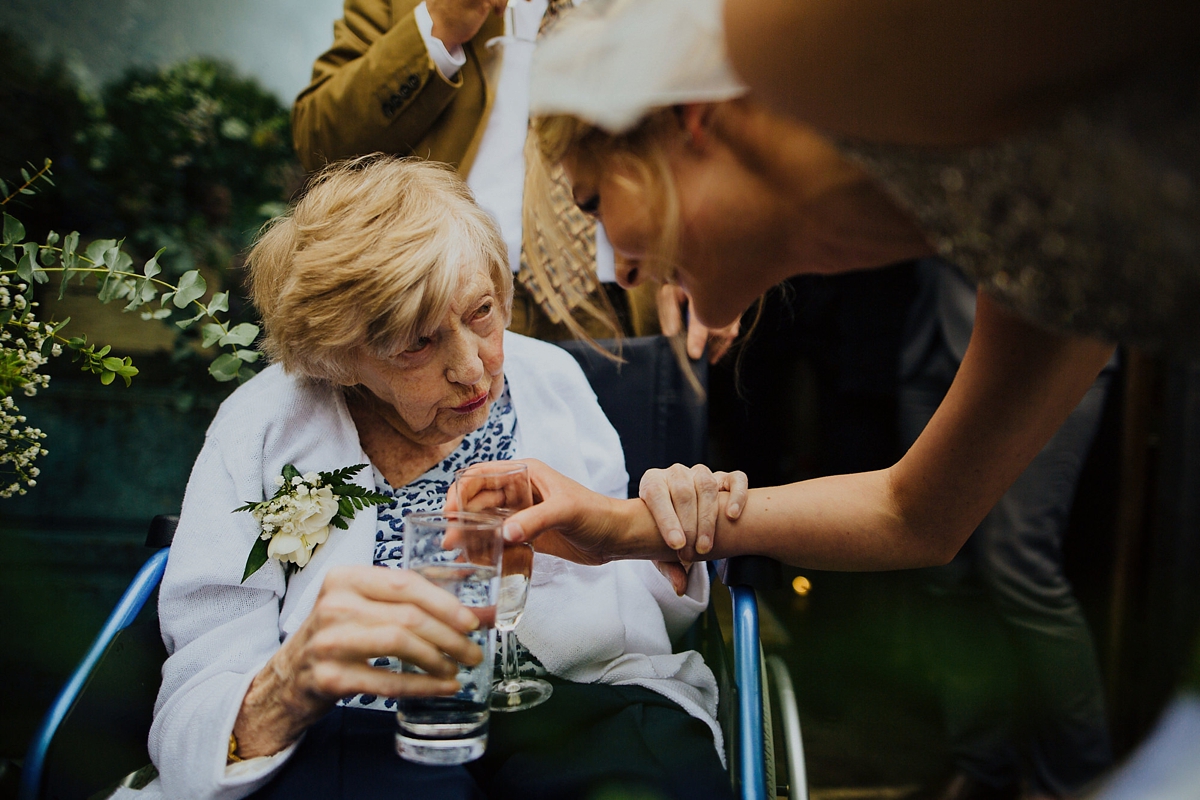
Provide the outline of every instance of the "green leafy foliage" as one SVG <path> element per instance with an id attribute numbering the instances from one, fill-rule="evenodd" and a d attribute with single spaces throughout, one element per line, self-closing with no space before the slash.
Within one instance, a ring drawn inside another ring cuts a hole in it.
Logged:
<path id="1" fill-rule="evenodd" d="M 83 255 L 78 254 L 79 233 L 73 232 L 64 237 L 50 230 L 43 245 L 25 240 L 26 227 L 5 210 L 0 228 L 0 434 L 0 498 L 22 493 L 36 484 L 37 468 L 32 465 L 37 456 L 46 452 L 40 443 L 45 434 L 30 426 L 20 427 L 25 421 L 11 396 L 19 388 L 29 397 L 48 385 L 49 377 L 38 372 L 48 358 L 67 350 L 82 371 L 96 375 L 104 386 L 112 384 L 119 376 L 127 388 L 139 371 L 129 356 L 110 355 L 111 347 L 90 345 L 85 334 L 68 338 L 60 333 L 70 321 L 48 322 L 37 319 L 34 286 L 48 282 L 50 272 L 61 272 L 63 288 L 72 278 L 81 284 L 94 275 L 97 280 L 97 299 L 104 304 L 119 299 L 126 301 L 126 313 L 154 301 L 164 289 L 162 306 L 169 300 L 178 308 L 191 307 L 200 309 L 186 324 L 208 317 L 211 321 L 202 327 L 205 346 L 216 345 L 229 349 L 210 365 L 210 373 L 219 381 L 248 379 L 260 353 L 244 348 L 256 339 L 260 329 L 250 322 L 233 325 L 215 315 L 228 311 L 228 293 L 217 293 L 206 307 L 202 300 L 208 290 L 204 278 L 194 269 L 182 275 L 178 286 L 160 279 L 162 248 L 143 264 L 140 272 L 134 270 L 132 257 L 123 249 L 123 240 L 99 239 L 88 244 Z M 3 186 L 8 193 L 0 197 L 0 208 L 33 189 L 40 182 L 50 184 L 51 164 L 47 159 L 40 168 L 21 169 L 22 184 Z M 172 311 L 162 308 L 143 313 L 143 319 L 165 319 Z"/>
<path id="2" fill-rule="evenodd" d="M 58 190 L 38 197 L 36 203 L 7 208 L 29 231 L 12 240 L 34 240 L 63 249 L 61 297 L 78 284 L 75 257 L 94 236 L 116 237 L 134 262 L 153 262 L 163 281 L 173 284 L 192 271 L 206 279 L 206 291 L 214 291 L 207 315 L 229 314 L 231 327 L 258 321 L 250 304 L 239 295 L 241 256 L 262 224 L 284 208 L 284 201 L 298 188 L 303 174 L 292 153 L 288 109 L 254 81 L 211 59 L 194 59 L 164 68 L 133 68 L 92 97 L 82 90 L 65 65 L 41 60 L 21 42 L 0 33 L 0 160 L 0 176 L 36 173 L 26 160 L 48 153 L 56 162 Z M 181 332 L 170 364 L 190 392 L 206 392 L 211 357 L 198 347 L 204 310 L 192 302 L 190 277 L 182 300 L 160 289 L 158 308 L 147 308 L 149 287 L 146 281 L 105 280 L 103 299 L 138 311 L 144 320 L 165 322 Z M 241 381 L 252 375 L 258 361 L 240 357 L 238 370 L 218 370 L 214 376 Z M 46 231 L 80 228 L 83 240 L 46 240 Z M 15 180 L 0 186 L 0 193 L 24 202 L 25 187 Z M 22 268 L 34 283 L 46 277 L 27 261 Z M 129 271 L 102 258 L 104 248 L 94 262 Z M 33 255 L 45 266 L 49 253 L 42 249 Z M 15 265 L 26 255 L 17 250 L 11 259 Z M 231 353 L 249 345 L 229 343 Z M 0 257 L 13 248 L 0 243 Z"/>
<path id="3" fill-rule="evenodd" d="M 256 541 L 249 554 L 241 581 L 243 583 L 252 575 L 260 569 L 268 561 L 268 555 L 269 541 L 259 537 Z"/>
<path id="4" fill-rule="evenodd" d="M 220 382 L 251 378 L 261 356 L 252 346 L 259 333 L 251 306 L 238 294 L 240 257 L 263 222 L 283 209 L 283 201 L 298 187 L 302 172 L 291 154 L 288 112 L 275 97 L 223 64 L 201 58 L 162 69 L 134 68 L 94 97 L 83 91 L 63 62 L 42 60 L 16 36 L 0 31 L 0 270 L 7 305 L 0 305 L 0 327 L 10 338 L 0 346 L 0 396 L 11 424 L 35 432 L 21 440 L 25 459 L 16 476 L 32 487 L 37 469 L 29 465 L 45 435 L 24 424 L 13 393 L 34 394 L 50 382 L 41 366 L 63 352 L 106 385 L 120 379 L 126 386 L 139 373 L 129 357 L 88 341 L 88 335 L 63 334 L 68 321 L 41 321 L 34 309 L 48 293 L 43 287 L 57 271 L 59 300 L 90 282 L 99 302 L 117 303 L 152 324 L 167 323 L 180 332 L 172 362 L 191 393 L 204 390 L 203 369 Z M 0 431 L 0 497 L 16 485 L 5 486 L 6 446 L 18 441 Z M 52 176 L 45 154 L 54 159 L 63 174 Z M 215 361 L 209 348 L 220 348 Z"/>
<path id="5" fill-rule="evenodd" d="M 9 213 L 3 213 L 3 247 L 10 249 L 3 254 L 11 265 L 19 251 L 19 260 L 8 270 L 0 260 L 0 275 L 11 274 L 28 284 L 48 282 L 50 271 L 63 272 L 64 282 L 75 277 L 81 282 L 94 275 L 99 281 L 97 297 L 103 304 L 119 299 L 126 300 L 125 311 L 135 310 L 154 300 L 164 288 L 163 304 L 168 296 L 176 308 L 195 307 L 199 312 L 185 323 L 190 324 L 206 317 L 213 320 L 203 327 L 203 346 L 219 345 L 231 351 L 217 357 L 208 370 L 218 380 L 248 379 L 254 372 L 247 366 L 258 361 L 259 353 L 244 348 L 258 337 L 259 327 L 251 323 L 240 323 L 232 327 L 214 315 L 228 309 L 228 293 L 218 293 L 208 307 L 200 301 L 208 291 L 206 282 L 196 269 L 185 273 L 176 286 L 160 279 L 162 248 L 144 264 L 140 273 L 133 271 L 133 259 L 123 248 L 123 241 L 99 239 L 90 243 L 81 257 L 76 250 L 80 235 L 74 231 L 63 238 L 51 230 L 44 245 L 21 240 L 25 233 L 25 227 Z M 119 375 L 127 386 L 138 372 L 130 358 L 107 357 L 108 346 L 97 352 L 84 336 L 69 339 L 59 336 L 60 324 L 52 336 L 74 351 L 74 360 L 82 362 L 82 370 L 98 375 L 103 384 L 110 385 Z M 25 171 L 23 189 L 49 176 L 51 166 L 48 160 L 35 176 Z M 143 318 L 161 319 L 167 316 L 158 310 L 143 314 Z M 16 193 L 0 199 L 0 205 L 7 204 Z"/>
<path id="6" fill-rule="evenodd" d="M 92 170 L 118 201 L 114 210 L 136 249 L 154 250 L 166 244 L 177 254 L 178 275 L 204 263 L 222 270 L 268 217 L 262 208 L 281 201 L 298 176 L 291 150 L 288 109 L 254 81 L 238 76 L 228 65 L 208 59 L 194 59 L 160 70 L 141 68 L 132 70 L 103 90 L 104 124 L 90 127 L 86 133 Z"/>
<path id="7" fill-rule="evenodd" d="M 207 283 L 197 270 L 189 270 L 180 277 L 178 285 L 174 292 L 172 301 L 177 308 L 184 308 L 203 297 L 207 290 Z"/>

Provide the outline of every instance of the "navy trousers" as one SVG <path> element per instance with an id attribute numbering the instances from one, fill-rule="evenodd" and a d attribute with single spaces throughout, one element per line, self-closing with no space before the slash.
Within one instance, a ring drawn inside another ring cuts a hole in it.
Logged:
<path id="1" fill-rule="evenodd" d="M 513 798 L 536 800 L 635 797 L 645 800 L 733 799 L 729 775 L 721 766 L 709 728 L 663 697 L 644 688 L 578 684 L 555 680 L 554 695 L 545 703 L 531 710 L 491 715 L 488 750 L 480 760 L 453 768 L 408 764 L 394 750 L 395 715 L 372 710 L 336 708 L 311 728 L 289 762 L 271 782 L 250 797 L 259 800 L 401 798 L 405 800 L 465 800 Z"/>
<path id="2" fill-rule="evenodd" d="M 1072 795 L 1108 768 L 1112 758 L 1100 672 L 1088 623 L 1063 571 L 1063 540 L 1078 478 L 1099 422 L 1110 376 L 1106 369 L 1059 430 L 979 526 L 950 565 L 919 571 L 916 579 L 927 601 L 919 628 L 941 706 L 955 764 L 986 783 L 1000 786 L 1024 780 L 1034 790 L 1057 796 Z M 934 347 L 918 371 L 904 383 L 900 396 L 902 436 L 913 442 L 942 400 L 959 364 L 945 344 Z"/>

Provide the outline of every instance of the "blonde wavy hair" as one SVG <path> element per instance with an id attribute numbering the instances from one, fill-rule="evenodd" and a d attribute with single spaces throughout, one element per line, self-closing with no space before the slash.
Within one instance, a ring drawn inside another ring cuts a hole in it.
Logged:
<path id="1" fill-rule="evenodd" d="M 314 175 L 303 197 L 284 215 L 265 225 L 248 256 L 251 298 L 261 315 L 265 335 L 260 348 L 287 371 L 348 386 L 358 382 L 351 368 L 359 347 L 385 358 L 436 327 L 445 317 L 468 269 L 487 270 L 506 316 L 511 312 L 512 280 L 507 251 L 494 220 L 477 206 L 464 182 L 448 167 L 420 160 L 377 154 L 331 164 Z"/>
<path id="2" fill-rule="evenodd" d="M 551 173 L 568 155 L 589 171 L 620 169 L 615 179 L 626 182 L 646 197 L 649 213 L 660 221 L 660 227 L 641 266 L 652 281 L 673 284 L 678 266 L 680 235 L 680 207 L 678 193 L 668 156 L 667 142 L 682 135 L 678 111 L 674 108 L 661 108 L 649 113 L 637 126 L 624 134 L 612 134 L 570 115 L 549 115 L 532 121 L 536 151 L 526 150 L 527 168 L 524 231 L 541 230 L 551 244 L 549 251 L 577 246 L 556 221 L 556 213 L 550 200 L 552 186 Z M 686 350 L 686 331 L 671 338 L 672 348 L 691 385 L 700 393 L 700 385 L 690 366 Z M 538 248 L 526 247 L 529 265 L 545 286 L 553 285 L 545 278 L 546 262 L 533 258 Z M 762 311 L 761 301 L 743 339 L 756 327 Z"/>
<path id="3" fill-rule="evenodd" d="M 619 178 L 630 182 L 648 198 L 651 213 L 663 223 L 646 261 L 651 279 L 666 283 L 672 279 L 676 268 L 679 237 L 679 202 L 665 144 L 668 138 L 680 130 L 674 109 L 664 108 L 651 113 L 631 131 L 618 135 L 610 134 L 573 116 L 555 115 L 536 118 L 532 124 L 537 151 L 526 155 L 531 167 L 527 169 L 524 231 L 541 231 L 551 243 L 550 251 L 577 246 L 557 222 L 556 213 L 550 202 L 551 173 L 569 155 L 591 170 L 617 166 L 626 168 L 635 178 Z M 531 269 L 544 279 L 546 263 L 531 256 L 540 249 L 526 247 Z"/>

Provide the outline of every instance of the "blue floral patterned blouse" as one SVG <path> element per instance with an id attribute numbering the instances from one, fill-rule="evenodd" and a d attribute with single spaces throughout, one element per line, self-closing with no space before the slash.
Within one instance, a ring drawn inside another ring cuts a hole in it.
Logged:
<path id="1" fill-rule="evenodd" d="M 377 506 L 377 528 L 373 564 L 393 568 L 403 567 L 403 534 L 405 518 L 413 512 L 441 511 L 448 490 L 457 470 L 481 462 L 512 459 L 515 453 L 513 439 L 517 419 L 506 380 L 501 396 L 492 404 L 486 423 L 465 436 L 460 445 L 439 463 L 408 484 L 397 489 L 390 486 L 380 471 L 375 470 L 377 491 L 393 498 L 391 502 Z M 396 699 L 360 694 L 343 700 L 338 704 L 350 707 L 395 711 Z M 517 640 L 522 674 L 545 672 L 532 656 Z M 393 657 L 379 657 L 373 662 L 375 666 L 399 671 L 401 661 Z"/>

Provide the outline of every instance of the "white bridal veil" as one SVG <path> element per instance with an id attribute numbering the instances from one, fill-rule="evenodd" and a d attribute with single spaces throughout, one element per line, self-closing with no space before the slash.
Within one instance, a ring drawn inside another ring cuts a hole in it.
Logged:
<path id="1" fill-rule="evenodd" d="M 531 111 L 532 115 L 569 114 L 597 125 L 614 134 L 632 127 L 651 108 L 690 102 L 722 101 L 742 95 L 746 90 L 728 63 L 722 28 L 722 0 L 589 0 L 562 17 L 540 40 L 533 59 L 531 83 Z"/>

